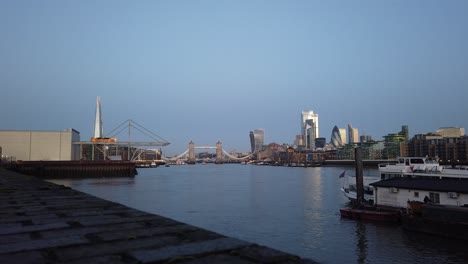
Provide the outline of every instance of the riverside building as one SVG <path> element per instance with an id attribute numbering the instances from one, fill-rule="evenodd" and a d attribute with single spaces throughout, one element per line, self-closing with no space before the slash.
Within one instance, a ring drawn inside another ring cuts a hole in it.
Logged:
<path id="1" fill-rule="evenodd" d="M 435 133 L 418 134 L 408 141 L 408 152 L 410 156 L 418 156 L 438 159 L 442 162 L 468 162 L 468 136 L 464 135 L 464 128 L 439 128 Z"/>
<path id="2" fill-rule="evenodd" d="M 408 156 L 407 144 L 409 139 L 409 133 L 408 126 L 403 125 L 400 132 L 396 133 L 391 133 L 384 136 L 384 145 L 385 147 L 382 154 L 384 159 L 395 159 L 398 157 L 403 157 Z"/>
<path id="3" fill-rule="evenodd" d="M 66 129 L 62 131 L 31 131 L 9 130 L 4 130 L 0 131 L 0 145 L 2 148 L 2 156 L 7 156 L 13 158 L 14 160 L 31 161 L 43 160 L 46 161 L 61 161 L 80 160 L 80 150 L 79 145 L 73 143 L 80 142 L 80 134 L 77 130 L 71 129 Z"/>

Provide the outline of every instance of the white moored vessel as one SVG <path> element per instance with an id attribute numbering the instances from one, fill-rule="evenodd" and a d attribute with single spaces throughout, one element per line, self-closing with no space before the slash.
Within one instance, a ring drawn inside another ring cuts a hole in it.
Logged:
<path id="1" fill-rule="evenodd" d="M 432 201 L 440 204 L 461 205 L 468 204 L 468 167 L 449 168 L 441 166 L 437 161 L 426 158 L 418 157 L 400 157 L 395 163 L 379 164 L 378 168 L 379 172 L 379 176 L 364 176 L 364 200 L 375 205 L 381 205 L 395 207 L 403 207 L 408 200 L 417 200 L 422 201 L 426 198 Z M 347 176 L 341 189 L 345 196 L 351 200 L 356 200 L 356 178 L 353 176 Z"/>
<path id="2" fill-rule="evenodd" d="M 398 177 L 421 178 L 427 177 L 443 179 L 441 178 L 463 178 L 468 179 L 468 167 L 460 167 L 452 168 L 441 166 L 437 161 L 425 158 L 417 157 L 402 157 L 397 159 L 397 163 L 379 164 L 379 171 L 381 180 L 383 180 Z"/>
<path id="3" fill-rule="evenodd" d="M 341 190 L 345 196 L 346 197 L 350 200 L 353 201 L 357 199 L 357 195 L 356 178 L 355 176 L 345 176 L 343 181 L 343 185 L 341 188 Z M 363 176 L 364 194 L 364 198 L 365 202 L 372 204 L 374 199 L 373 190 L 373 186 L 369 185 L 372 183 L 376 182 L 380 180 L 380 176 Z"/>

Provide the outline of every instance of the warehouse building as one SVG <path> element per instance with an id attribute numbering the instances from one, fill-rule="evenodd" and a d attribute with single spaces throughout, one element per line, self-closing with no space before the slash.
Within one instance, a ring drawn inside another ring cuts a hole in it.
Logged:
<path id="1" fill-rule="evenodd" d="M 2 149 L 2 159 L 8 159 L 28 161 L 35 161 L 42 160 L 46 161 L 71 160 L 80 160 L 80 153 L 79 144 L 73 144 L 80 141 L 80 133 L 73 129 L 67 129 L 63 131 L 29 131 L 7 130 L 0 130 L 0 146 Z"/>

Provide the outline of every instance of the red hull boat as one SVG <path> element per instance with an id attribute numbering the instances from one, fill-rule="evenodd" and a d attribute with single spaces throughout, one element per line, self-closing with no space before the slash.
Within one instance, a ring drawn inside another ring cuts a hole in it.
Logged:
<path id="1" fill-rule="evenodd" d="M 340 209 L 340 213 L 342 217 L 347 217 L 352 219 L 365 220 L 379 221 L 390 222 L 398 222 L 400 219 L 400 213 L 397 211 L 383 211 L 376 209 Z"/>

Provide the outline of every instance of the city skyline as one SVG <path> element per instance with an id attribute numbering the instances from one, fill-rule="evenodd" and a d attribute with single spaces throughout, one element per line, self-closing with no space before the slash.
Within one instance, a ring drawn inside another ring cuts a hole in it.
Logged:
<path id="1" fill-rule="evenodd" d="M 468 37 L 466 33 L 468 1 L 363 1 L 358 4 L 346 1 L 238 1 L 234 2 L 216 1 L 186 2 L 166 1 L 129 3 L 116 1 L 84 2 L 46 1 L 1 1 L 0 6 L 0 58 L 0 73 L 2 130 L 61 130 L 73 128 L 79 131 L 83 141 L 93 137 L 96 97 L 100 95 L 102 106 L 101 112 L 104 135 L 128 119 L 133 119 L 172 144 L 161 149 L 170 155 L 179 154 L 187 149 L 191 139 L 197 145 L 213 145 L 220 139 L 225 150 L 250 151 L 249 131 L 259 127 L 265 128 L 265 142 L 293 143 L 296 135 L 301 134 L 297 117 L 302 110 L 311 109 L 320 115 L 319 134 L 329 141 L 334 126 L 344 127 L 351 122 L 359 131 L 359 135 L 369 135 L 380 141 L 384 135 L 398 131 L 402 125 L 409 125 L 410 135 L 432 132 L 441 127 L 468 127 L 468 106 L 465 101 L 468 96 Z M 124 133 L 118 140 L 127 140 Z"/>

